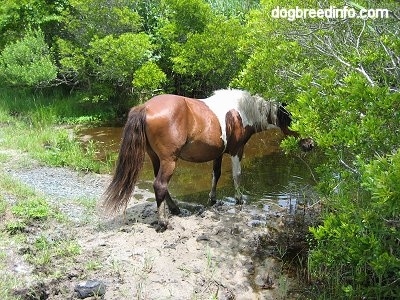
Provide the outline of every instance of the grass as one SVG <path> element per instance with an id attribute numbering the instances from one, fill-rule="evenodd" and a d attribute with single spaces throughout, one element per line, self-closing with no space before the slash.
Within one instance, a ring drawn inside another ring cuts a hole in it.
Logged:
<path id="1" fill-rule="evenodd" d="M 94 271 L 99 270 L 103 268 L 102 262 L 98 260 L 88 260 L 86 264 L 85 265 L 85 269 L 89 271 Z"/>
<path id="2" fill-rule="evenodd" d="M 48 275 L 54 272 L 55 273 L 60 272 L 57 269 L 50 271 L 54 261 L 58 259 L 63 259 L 64 262 L 70 258 L 72 258 L 81 253 L 81 249 L 78 243 L 72 238 L 68 238 L 64 239 L 54 240 L 42 234 L 34 241 L 31 252 L 26 255 L 27 261 L 36 266 L 41 268 L 41 270 L 45 270 L 45 274 Z"/>
<path id="3" fill-rule="evenodd" d="M 3 138 L 2 145 L 9 148 L 17 148 L 28 153 L 33 157 L 49 165 L 58 166 L 68 166 L 77 170 L 90 171 L 99 173 L 108 171 L 111 166 L 111 162 L 103 162 L 97 159 L 97 145 L 94 143 L 89 143 L 85 146 L 76 140 L 72 131 L 64 127 L 56 127 L 50 126 L 37 128 L 28 126 L 20 122 L 16 122 L 13 126 L 0 127 Z"/>
<path id="4" fill-rule="evenodd" d="M 74 129 L 77 125 L 97 125 L 113 116 L 113 110 L 99 105 L 92 105 L 86 101 L 81 100 L 78 94 L 72 97 L 64 94 L 59 90 L 35 92 L 27 90 L 15 90 L 4 88 L 0 88 L 0 240 L 10 251 L 0 253 L 0 299 L 20 299 L 14 292 L 25 287 L 26 282 L 14 275 L 8 276 L 7 265 L 18 256 L 18 260 L 23 259 L 33 267 L 33 275 L 38 281 L 65 277 L 71 265 L 82 250 L 76 239 L 71 232 L 71 228 L 65 229 L 68 224 L 57 208 L 51 206 L 42 195 L 15 180 L 1 169 L 8 164 L 23 164 L 22 158 L 14 162 L 8 152 L 2 150 L 16 149 L 29 155 L 23 155 L 38 160 L 45 164 L 55 166 L 65 166 L 78 170 L 102 173 L 111 171 L 112 161 L 99 161 L 98 156 L 98 145 L 92 142 L 84 145 L 76 137 Z M 79 199 L 80 204 L 89 212 L 95 210 L 95 201 L 91 199 Z M 93 262 L 87 265 L 87 269 L 97 269 L 101 267 L 99 263 Z M 69 233 L 59 235 L 60 231 Z"/>
<path id="5" fill-rule="evenodd" d="M 7 201 L 6 201 L 2 195 L 0 195 L 0 220 L 1 218 L 6 212 L 8 205 Z"/>
<path id="6" fill-rule="evenodd" d="M 2 191 L 7 191 L 7 193 L 19 198 L 25 199 L 31 197 L 32 197 L 36 194 L 31 189 L 17 181 L 8 175 L 3 173 L 0 173 L 0 187 Z"/>
<path id="7" fill-rule="evenodd" d="M 15 292 L 25 288 L 26 282 L 15 273 L 11 277 L 8 273 L 9 263 L 22 260 L 33 267 L 32 275 L 38 282 L 52 278 L 63 278 L 68 271 L 69 266 L 74 262 L 74 258 L 81 253 L 81 248 L 72 233 L 64 234 L 59 234 L 57 230 L 53 230 L 55 225 L 58 229 L 66 224 L 58 223 L 60 219 L 58 210 L 50 205 L 42 195 L 38 194 L 33 190 L 15 180 L 7 174 L 0 170 L 0 245 L 8 251 L 0 251 L 0 299 L 19 299 Z"/>
<path id="8" fill-rule="evenodd" d="M 91 142 L 84 144 L 77 139 L 73 128 L 78 124 L 92 125 L 105 120 L 110 117 L 110 113 L 102 113 L 100 109 L 88 108 L 87 104 L 81 102 L 78 97 L 66 97 L 59 92 L 54 92 L 49 95 L 28 93 L 28 91 L 18 91 L 7 89 L 0 89 L 0 147 L 16 148 L 28 153 L 33 157 L 49 165 L 58 166 L 67 166 L 77 170 L 89 171 L 98 173 L 109 172 L 112 168 L 113 163 L 111 158 L 104 161 L 98 160 L 98 144 Z"/>
<path id="9" fill-rule="evenodd" d="M 9 226 L 12 228 L 20 226 L 22 224 L 28 224 L 34 221 L 44 221 L 52 215 L 56 215 L 54 211 L 43 197 L 39 196 L 31 189 L 10 177 L 9 175 L 0 173 L 0 187 L 2 191 L 17 199 L 10 209 L 14 218 L 11 222 L 14 224 Z M 3 195 L 1 195 L 0 207 L 2 207 L 3 214 L 5 214 L 8 204 Z"/>
<path id="10" fill-rule="evenodd" d="M 36 91 L 28 89 L 4 88 L 0 88 L 0 110 L 4 113 L 0 113 L 0 122 L 3 122 L 11 117 L 18 117 L 22 119 L 31 126 L 37 127 L 63 123 L 74 124 L 97 124 L 108 120 L 114 116 L 113 108 L 106 105 L 92 105 L 90 101 L 85 100 L 86 98 L 78 93 L 70 94 L 65 93 L 60 89 L 52 89 Z"/>
<path id="11" fill-rule="evenodd" d="M 0 274 L 0 299 L 5 300 L 13 300 L 20 299 L 18 298 L 12 294 L 13 289 L 19 284 L 18 279 L 8 274 Z"/>

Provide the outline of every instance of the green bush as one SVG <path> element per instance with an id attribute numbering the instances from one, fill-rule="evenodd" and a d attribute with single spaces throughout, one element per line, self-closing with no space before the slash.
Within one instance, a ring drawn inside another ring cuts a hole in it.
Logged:
<path id="1" fill-rule="evenodd" d="M 90 45 L 91 47 L 89 53 L 91 57 L 94 71 L 99 74 L 99 79 L 110 80 L 118 84 L 126 84 L 132 81 L 133 72 L 136 70 L 151 57 L 152 47 L 150 38 L 147 34 L 143 33 L 134 34 L 130 33 L 125 33 L 116 38 L 110 35 L 103 38 L 92 41 Z"/>
<path id="2" fill-rule="evenodd" d="M 156 63 L 150 61 L 145 63 L 138 69 L 134 72 L 133 77 L 132 85 L 134 88 L 137 94 L 139 94 L 139 99 L 143 99 L 147 100 L 150 97 L 157 93 L 161 90 L 163 85 L 166 81 L 166 74 L 160 69 Z"/>
<path id="3" fill-rule="evenodd" d="M 331 211 L 324 216 L 323 224 L 311 230 L 317 244 L 310 254 L 310 271 L 313 276 L 326 284 L 324 293 L 343 297 L 377 299 L 396 299 L 400 297 L 400 289 L 397 282 L 400 277 L 400 249 L 399 245 L 400 237 L 400 151 L 393 155 L 377 158 L 362 168 L 362 183 L 358 195 L 353 188 L 353 193 L 338 194 L 336 198 L 331 197 Z"/>
<path id="4" fill-rule="evenodd" d="M 228 19 L 222 18 L 216 18 L 206 26 L 203 32 L 199 33 L 188 34 L 186 43 L 182 44 L 174 43 L 172 60 L 174 73 L 181 75 L 181 87 L 187 90 L 194 90 L 198 94 L 207 95 L 214 90 L 228 87 L 231 81 L 240 71 L 247 57 L 240 47 L 242 37 L 245 33 L 244 28 L 237 19 Z"/>
<path id="5" fill-rule="evenodd" d="M 43 32 L 39 31 L 28 31 L 24 38 L 14 43 L 8 44 L 2 51 L 0 55 L 0 77 L 4 83 L 13 86 L 27 86 L 32 87 L 36 86 L 47 85 L 57 77 L 57 68 L 54 64 L 50 55 L 48 46 L 45 42 Z"/>

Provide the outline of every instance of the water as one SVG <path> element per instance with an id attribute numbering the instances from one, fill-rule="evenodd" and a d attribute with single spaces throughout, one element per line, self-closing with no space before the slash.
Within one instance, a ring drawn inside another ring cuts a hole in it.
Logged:
<path id="1" fill-rule="evenodd" d="M 282 138 L 280 130 L 270 130 L 253 136 L 246 146 L 242 164 L 242 173 L 241 184 L 244 190 L 245 199 L 249 203 L 257 203 L 265 210 L 274 209 L 281 207 L 285 208 L 290 212 L 294 212 L 299 205 L 306 204 L 310 201 L 310 193 L 314 184 L 313 177 L 304 161 L 298 157 L 284 154 L 279 148 L 279 143 Z M 207 203 L 208 195 L 211 185 L 212 162 L 202 163 L 190 163 L 178 159 L 177 167 L 171 180 L 169 189 L 173 197 L 179 201 L 203 204 Z M 93 140 L 99 143 L 102 149 L 99 157 L 103 157 L 108 153 L 117 153 L 119 148 L 123 128 L 111 127 L 99 127 L 80 130 L 79 134 L 83 141 Z M 233 200 L 234 191 L 231 173 L 231 164 L 229 155 L 224 155 L 222 166 L 222 173 L 217 188 L 217 198 L 229 201 Z M 152 190 L 153 173 L 150 161 L 147 156 L 138 184 L 142 188 Z"/>

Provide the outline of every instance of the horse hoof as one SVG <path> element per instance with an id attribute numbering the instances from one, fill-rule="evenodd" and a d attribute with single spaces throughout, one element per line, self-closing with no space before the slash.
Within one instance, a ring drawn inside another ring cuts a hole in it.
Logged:
<path id="1" fill-rule="evenodd" d="M 211 206 L 215 205 L 217 202 L 215 198 L 209 198 L 208 201 L 208 205 Z"/>
<path id="2" fill-rule="evenodd" d="M 179 208 L 177 207 L 175 208 L 169 208 L 171 214 L 174 215 L 179 215 L 181 212 Z"/>
<path id="3" fill-rule="evenodd" d="M 156 232 L 162 233 L 162 232 L 166 231 L 169 226 L 168 223 L 168 221 L 158 221 L 158 225 L 157 223 L 155 230 L 156 228 Z"/>
<path id="4" fill-rule="evenodd" d="M 242 195 L 241 197 L 237 198 L 239 197 L 235 197 L 236 202 L 234 203 L 237 205 L 243 205 L 244 204 L 244 200 Z"/>
<path id="5" fill-rule="evenodd" d="M 165 231 L 166 231 L 167 228 L 168 227 L 163 225 L 157 224 L 155 230 L 157 231 L 155 232 L 161 233 Z"/>

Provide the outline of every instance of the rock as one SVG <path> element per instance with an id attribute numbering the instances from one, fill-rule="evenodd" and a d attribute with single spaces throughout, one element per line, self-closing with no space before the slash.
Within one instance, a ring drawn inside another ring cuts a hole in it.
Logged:
<path id="1" fill-rule="evenodd" d="M 196 238 L 197 243 L 198 242 L 203 241 L 209 241 L 210 239 L 208 235 L 202 234 Z"/>
<path id="2" fill-rule="evenodd" d="M 255 269 L 254 265 L 252 261 L 248 261 L 244 263 L 244 267 L 248 274 L 252 274 L 251 275 L 255 273 Z"/>
<path id="3" fill-rule="evenodd" d="M 240 233 L 240 231 L 239 226 L 235 225 L 231 228 L 231 234 L 234 235 L 239 235 Z"/>
<path id="4" fill-rule="evenodd" d="M 227 210 L 227 213 L 230 214 L 236 214 L 236 209 L 234 208 Z"/>
<path id="5" fill-rule="evenodd" d="M 266 275 L 257 275 L 254 281 L 254 282 L 259 288 L 264 289 L 270 289 L 274 288 L 274 284 L 272 279 L 269 274 L 264 274 Z"/>
<path id="6" fill-rule="evenodd" d="M 83 282 L 82 282 L 77 285 L 74 290 L 77 294 L 77 295 L 80 299 L 84 299 L 93 296 L 98 296 L 96 297 L 102 296 L 105 294 L 106 288 L 105 284 L 103 282 L 96 280 L 88 280 Z"/>
<path id="7" fill-rule="evenodd" d="M 246 224 L 250 227 L 258 227 L 265 226 L 266 224 L 266 222 L 265 221 L 257 220 L 251 220 Z"/>

